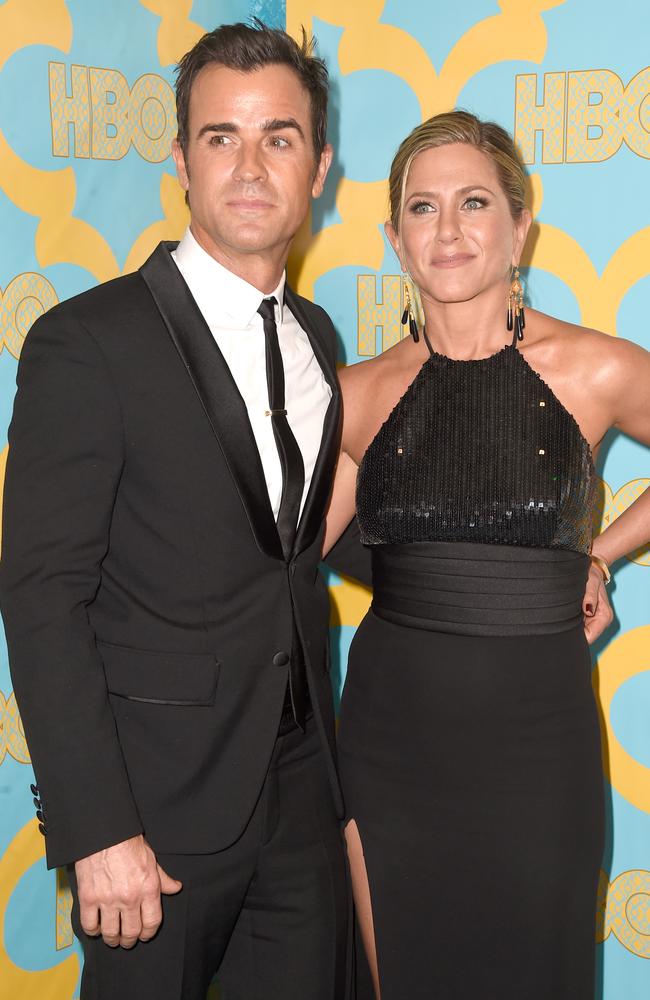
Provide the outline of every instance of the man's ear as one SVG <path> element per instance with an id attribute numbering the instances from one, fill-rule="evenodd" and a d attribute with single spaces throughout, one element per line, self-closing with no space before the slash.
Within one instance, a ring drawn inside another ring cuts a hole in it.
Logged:
<path id="1" fill-rule="evenodd" d="M 312 185 L 312 198 L 318 198 L 322 193 L 326 178 L 332 162 L 333 156 L 333 148 L 329 143 L 325 145 L 320 157 Z"/>
<path id="2" fill-rule="evenodd" d="M 187 193 L 189 186 L 189 174 L 186 163 L 184 154 L 177 137 L 172 140 L 172 146 L 171 150 L 174 161 L 179 182 L 183 190 Z"/>

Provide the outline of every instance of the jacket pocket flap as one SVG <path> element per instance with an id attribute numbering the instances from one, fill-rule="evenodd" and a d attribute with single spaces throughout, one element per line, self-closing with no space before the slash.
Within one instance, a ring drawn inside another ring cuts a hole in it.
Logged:
<path id="1" fill-rule="evenodd" d="M 156 704 L 192 706 L 212 706 L 215 701 L 219 664 L 215 656 L 209 653 L 196 654 L 152 651 L 120 646 L 98 641 L 97 647 L 102 659 L 109 692 L 131 700 Z"/>

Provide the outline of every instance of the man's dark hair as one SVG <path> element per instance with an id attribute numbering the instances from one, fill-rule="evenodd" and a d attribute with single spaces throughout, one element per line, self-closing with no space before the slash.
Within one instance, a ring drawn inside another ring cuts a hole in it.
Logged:
<path id="1" fill-rule="evenodd" d="M 328 86 L 328 72 L 324 61 L 314 55 L 315 39 L 308 39 L 303 27 L 301 45 L 283 30 L 269 27 L 255 17 L 252 26 L 242 23 L 223 25 L 204 35 L 181 59 L 177 67 L 176 97 L 179 143 L 185 155 L 188 140 L 190 95 L 195 78 L 205 66 L 214 64 L 245 72 L 250 72 L 268 65 L 286 65 L 294 71 L 310 97 L 313 147 L 318 161 L 326 143 Z"/>

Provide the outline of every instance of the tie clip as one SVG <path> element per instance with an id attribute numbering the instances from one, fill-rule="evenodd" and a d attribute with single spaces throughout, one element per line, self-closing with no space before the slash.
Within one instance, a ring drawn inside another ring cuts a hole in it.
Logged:
<path id="1" fill-rule="evenodd" d="M 265 415 L 268 416 L 287 415 L 287 409 L 272 409 L 265 411 Z"/>

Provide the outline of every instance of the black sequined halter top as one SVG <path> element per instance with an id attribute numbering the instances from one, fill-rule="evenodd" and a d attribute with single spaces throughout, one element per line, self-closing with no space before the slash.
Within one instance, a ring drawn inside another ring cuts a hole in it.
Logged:
<path id="1" fill-rule="evenodd" d="M 357 481 L 357 516 L 363 542 L 373 548 L 373 613 L 400 625 L 473 636 L 511 636 L 550 633 L 582 627 L 582 603 L 588 570 L 597 480 L 590 449 L 574 419 L 513 343 L 483 360 L 459 361 L 434 352 L 427 339 L 430 355 L 371 443 L 360 464 Z"/>
<path id="2" fill-rule="evenodd" d="M 563 549 L 589 553 L 597 481 L 590 449 L 575 420 L 516 347 L 516 340 L 488 358 L 468 361 L 453 360 L 434 351 L 427 339 L 430 355 L 369 446 L 360 465 L 357 483 L 357 514 L 363 542 L 370 545 L 430 541 L 458 541 Z"/>

